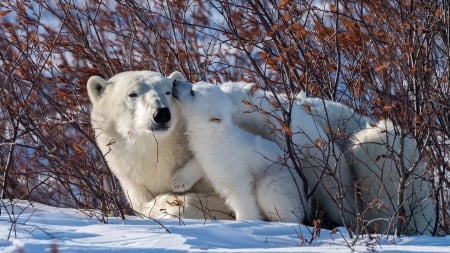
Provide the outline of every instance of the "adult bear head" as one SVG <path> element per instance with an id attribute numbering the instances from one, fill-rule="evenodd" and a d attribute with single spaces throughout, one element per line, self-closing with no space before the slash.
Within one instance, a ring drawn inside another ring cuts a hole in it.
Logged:
<path id="1" fill-rule="evenodd" d="M 87 85 L 88 94 L 93 106 L 91 116 L 91 122 L 97 134 L 105 134 L 115 139 L 126 138 L 131 140 L 143 135 L 151 135 L 156 138 L 168 135 L 177 123 L 178 116 L 174 117 L 178 110 L 172 104 L 172 85 L 174 79 L 184 80 L 183 75 L 179 72 L 174 72 L 166 78 L 157 72 L 147 71 L 129 71 L 120 73 L 106 80 L 98 76 L 93 76 L 88 80 Z"/>

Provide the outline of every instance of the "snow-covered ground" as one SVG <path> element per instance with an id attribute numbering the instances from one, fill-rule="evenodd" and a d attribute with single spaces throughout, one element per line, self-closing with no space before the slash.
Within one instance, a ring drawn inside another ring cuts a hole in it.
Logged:
<path id="1" fill-rule="evenodd" d="M 232 221 L 176 220 L 165 219 L 156 221 L 134 217 L 129 217 L 125 220 L 118 218 L 109 218 L 107 224 L 101 224 L 95 216 L 95 212 L 89 212 L 63 208 L 57 208 L 35 203 L 31 205 L 24 201 L 19 201 L 12 206 L 9 202 L 3 201 L 0 216 L 0 252 L 52 252 L 56 248 L 60 252 L 214 252 L 352 252 L 348 245 L 350 241 L 346 236 L 345 230 L 341 228 L 343 235 L 323 230 L 319 238 L 310 243 L 302 243 L 301 237 L 308 239 L 311 237 L 311 228 L 294 224 L 257 221 L 239 222 Z M 388 238 L 382 237 L 375 243 L 366 238 L 359 239 L 353 249 L 358 252 L 373 251 L 386 252 L 450 252 L 450 237 L 413 236 L 413 237 Z M 8 212 L 4 209 L 8 206 Z"/>

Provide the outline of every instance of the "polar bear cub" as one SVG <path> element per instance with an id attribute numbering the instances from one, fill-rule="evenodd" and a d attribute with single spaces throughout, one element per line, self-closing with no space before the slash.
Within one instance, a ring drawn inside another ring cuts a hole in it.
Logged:
<path id="1" fill-rule="evenodd" d="M 435 219 L 434 206 L 431 197 L 430 184 L 427 180 L 427 173 L 426 168 L 420 156 L 416 141 L 412 136 L 405 135 L 399 127 L 394 125 L 391 120 L 382 120 L 356 133 L 350 137 L 352 162 L 356 179 L 361 196 L 362 203 L 366 210 L 362 210 L 363 217 L 371 228 L 376 226 L 379 233 L 391 232 L 397 229 L 394 224 L 403 221 L 403 227 L 401 233 L 410 234 L 431 234 Z M 403 192 L 403 202 L 399 198 L 400 184 L 401 180 L 405 181 Z M 406 216 L 401 217 L 400 211 L 403 207 Z"/>
<path id="2" fill-rule="evenodd" d="M 354 183 L 351 170 L 340 147 L 330 139 L 325 131 L 305 109 L 299 101 L 289 101 L 285 94 L 275 94 L 256 87 L 253 83 L 229 82 L 220 85 L 220 89 L 231 98 L 236 108 L 232 115 L 232 119 L 235 124 L 251 133 L 259 135 L 275 142 L 284 150 L 288 151 L 290 147 L 295 156 L 295 160 L 304 176 L 308 190 L 315 207 L 324 212 L 324 223 L 331 226 L 342 225 L 350 226 L 354 223 L 356 210 L 355 203 Z M 292 145 L 288 145 L 285 132 L 286 126 L 283 121 L 285 115 L 283 111 L 290 112 L 290 123 L 287 127 L 291 133 L 291 141 Z"/>
<path id="3" fill-rule="evenodd" d="M 244 131 L 232 123 L 232 115 L 234 108 L 232 101 L 219 87 L 209 84 L 192 85 L 181 81 L 175 81 L 173 94 L 178 100 L 182 113 L 186 117 L 189 145 L 202 168 L 187 166 L 177 171 L 173 176 L 173 191 L 178 192 L 188 190 L 193 184 L 203 176 L 209 180 L 217 192 L 225 198 L 227 203 L 234 212 L 237 220 L 260 220 L 266 218 L 272 221 L 297 222 L 302 222 L 310 209 L 301 180 L 295 171 L 284 165 L 283 150 L 275 143 Z"/>

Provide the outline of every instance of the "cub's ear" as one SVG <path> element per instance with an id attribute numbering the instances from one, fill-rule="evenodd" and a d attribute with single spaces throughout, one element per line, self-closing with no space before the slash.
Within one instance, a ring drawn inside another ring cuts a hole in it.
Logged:
<path id="1" fill-rule="evenodd" d="M 186 81 L 186 79 L 181 72 L 177 71 L 175 71 L 169 75 L 168 78 L 176 80 Z"/>
<path id="2" fill-rule="evenodd" d="M 93 76 L 88 79 L 87 85 L 87 89 L 89 97 L 92 103 L 96 102 L 100 99 L 104 92 L 108 84 L 108 82 L 102 78 L 98 76 Z"/>

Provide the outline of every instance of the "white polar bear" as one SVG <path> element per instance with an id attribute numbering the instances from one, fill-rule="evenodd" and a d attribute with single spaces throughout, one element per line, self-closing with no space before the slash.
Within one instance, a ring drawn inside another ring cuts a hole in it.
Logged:
<path id="1" fill-rule="evenodd" d="M 233 123 L 231 118 L 234 108 L 231 99 L 216 86 L 207 84 L 193 86 L 187 83 L 177 81 L 174 85 L 174 94 L 180 103 L 180 107 L 187 123 L 187 131 L 190 147 L 203 170 L 196 170 L 192 167 L 179 170 L 174 174 L 174 191 L 187 190 L 204 175 L 224 198 L 236 215 L 236 220 L 261 220 L 264 216 L 272 221 L 297 222 L 303 222 L 307 213 L 310 217 L 310 208 L 304 192 L 302 180 L 292 168 L 284 165 L 284 151 L 275 143 L 256 135 L 246 132 Z"/>
<path id="2" fill-rule="evenodd" d="M 306 97 L 304 91 L 297 96 L 297 100 L 301 103 L 318 124 L 326 131 L 333 140 L 339 144 L 342 149 L 345 149 L 348 145 L 348 138 L 357 132 L 370 126 L 374 121 L 368 117 L 358 114 L 351 108 L 341 103 L 320 98 Z"/>
<path id="3" fill-rule="evenodd" d="M 235 124 L 251 133 L 257 134 L 276 142 L 284 150 L 293 149 L 301 171 L 305 177 L 312 197 L 313 203 L 318 202 L 319 209 L 325 212 L 324 221 L 330 225 L 342 225 L 351 226 L 354 221 L 355 214 L 357 210 L 354 197 L 354 182 L 350 168 L 340 148 L 329 140 L 324 130 L 304 108 L 300 101 L 293 101 L 291 105 L 285 95 L 281 94 L 275 95 L 256 88 L 250 83 L 231 82 L 220 85 L 221 90 L 230 96 L 237 111 L 232 115 L 232 119 Z M 292 146 L 288 148 L 284 132 L 286 128 L 283 124 L 283 110 L 287 111 L 290 106 L 291 123 L 288 127 L 292 133 Z M 284 108 L 276 108 L 277 100 Z M 255 105 L 257 108 L 252 109 Z"/>
<path id="4" fill-rule="evenodd" d="M 371 229 L 381 233 L 394 231 L 396 227 L 399 208 L 398 197 L 400 178 L 399 172 L 401 165 L 399 157 L 403 156 L 403 166 L 411 174 L 406 180 L 404 194 L 404 206 L 407 216 L 401 219 L 405 222 L 403 230 L 398 232 L 411 234 L 422 233 L 431 233 L 435 220 L 435 213 L 431 193 L 430 185 L 426 178 L 425 164 L 421 160 L 415 140 L 410 136 L 406 135 L 403 141 L 399 135 L 402 129 L 393 126 L 392 122 L 388 120 L 375 121 L 367 117 L 356 113 L 350 108 L 343 104 L 323 99 L 306 97 L 302 93 L 296 98 L 309 110 L 317 123 L 329 134 L 331 130 L 336 134 L 334 140 L 340 144 L 352 169 L 358 187 L 360 207 L 360 217 Z"/>
<path id="5" fill-rule="evenodd" d="M 199 166 L 192 157 L 185 134 L 185 123 L 180 118 L 179 108 L 173 104 L 172 91 L 172 83 L 174 79 L 185 79 L 179 72 L 174 72 L 167 78 L 156 72 L 146 71 L 131 71 L 118 74 L 107 80 L 95 75 L 88 80 L 87 87 L 88 93 L 93 106 L 91 114 L 91 123 L 95 131 L 97 143 L 114 175 L 118 178 L 126 196 L 132 208 L 143 215 L 152 217 L 171 216 L 179 216 L 193 218 L 205 218 L 210 215 L 219 218 L 231 218 L 223 199 L 216 195 L 210 194 L 212 187 L 200 181 L 193 189 L 196 193 L 188 193 L 181 195 L 170 194 L 171 190 L 172 175 L 175 170 L 186 164 L 193 166 Z"/>
<path id="6" fill-rule="evenodd" d="M 352 163 L 361 198 L 361 218 L 374 230 L 379 233 L 393 232 L 397 229 L 396 224 L 402 220 L 404 225 L 398 232 L 404 234 L 431 233 L 435 222 L 435 215 L 430 186 L 426 179 L 427 173 L 420 157 L 416 142 L 411 136 L 402 134 L 400 127 L 395 127 L 390 120 L 382 120 L 375 124 L 360 131 L 350 137 L 352 158 L 349 158 Z M 402 203 L 399 203 L 400 181 L 404 180 L 405 186 Z M 400 207 L 404 208 L 405 216 L 400 216 Z M 408 173 L 409 177 L 400 176 Z"/>

